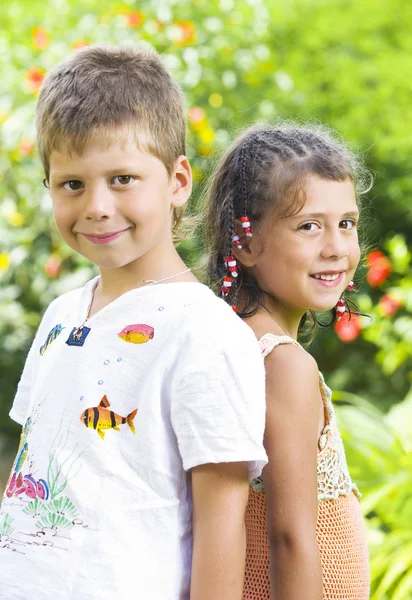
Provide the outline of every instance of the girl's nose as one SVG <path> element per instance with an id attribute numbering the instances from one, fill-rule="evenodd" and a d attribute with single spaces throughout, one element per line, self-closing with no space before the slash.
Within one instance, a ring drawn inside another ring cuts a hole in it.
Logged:
<path id="1" fill-rule="evenodd" d="M 338 259 L 345 258 L 348 254 L 348 248 L 346 240 L 344 239 L 340 230 L 329 233 L 325 239 L 321 254 L 323 258 L 333 258 Z"/>

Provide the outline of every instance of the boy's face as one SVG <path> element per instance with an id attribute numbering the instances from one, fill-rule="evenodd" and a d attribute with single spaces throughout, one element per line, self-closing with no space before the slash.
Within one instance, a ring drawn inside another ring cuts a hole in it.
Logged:
<path id="1" fill-rule="evenodd" d="M 62 236 L 69 246 L 102 269 L 117 269 L 140 263 L 148 265 L 165 260 L 172 247 L 172 221 L 173 209 L 184 205 L 191 193 L 191 172 L 186 156 L 178 158 L 170 178 L 164 165 L 158 158 L 137 148 L 134 136 L 129 135 L 126 140 L 116 141 L 109 145 L 103 141 L 91 141 L 86 147 L 82 155 L 73 157 L 56 151 L 51 154 L 49 182 L 55 221 Z"/>

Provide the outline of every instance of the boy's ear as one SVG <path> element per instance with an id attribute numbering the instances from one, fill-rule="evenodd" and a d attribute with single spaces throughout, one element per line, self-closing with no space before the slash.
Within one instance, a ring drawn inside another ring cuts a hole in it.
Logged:
<path id="1" fill-rule="evenodd" d="M 240 220 L 235 220 L 235 232 L 239 237 L 242 248 L 240 249 L 233 245 L 233 255 L 240 264 L 248 268 L 254 268 L 263 249 L 260 241 L 260 237 L 257 232 L 252 234 L 252 238 L 243 233 L 243 229 Z"/>
<path id="2" fill-rule="evenodd" d="M 171 204 L 173 208 L 176 208 L 184 206 L 190 197 L 192 190 L 192 173 L 189 161 L 186 156 L 182 155 L 178 157 L 175 163 L 174 170 L 172 174 L 172 200 Z"/>

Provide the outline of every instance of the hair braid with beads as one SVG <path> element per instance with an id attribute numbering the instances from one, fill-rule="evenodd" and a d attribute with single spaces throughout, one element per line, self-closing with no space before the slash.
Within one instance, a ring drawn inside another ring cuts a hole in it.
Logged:
<path id="1" fill-rule="evenodd" d="M 227 273 L 226 257 L 232 254 L 232 238 L 236 222 L 243 215 L 247 215 L 255 229 L 272 209 L 279 218 L 296 214 L 302 207 L 302 191 L 306 177 L 313 175 L 327 180 L 338 181 L 350 180 L 354 184 L 359 206 L 361 194 L 370 189 L 371 176 L 358 157 L 338 136 L 327 127 L 309 124 L 304 126 L 287 122 L 274 127 L 259 125 L 246 129 L 232 144 L 221 158 L 206 190 L 205 236 L 208 256 L 207 269 L 211 283 L 218 288 Z M 223 297 L 232 307 L 240 297 L 239 317 L 253 316 L 261 304 L 263 295 L 251 273 L 240 264 L 239 276 L 233 281 L 228 295 Z M 307 319 L 308 313 L 302 319 L 301 326 Z M 332 322 L 337 317 L 334 310 Z"/>

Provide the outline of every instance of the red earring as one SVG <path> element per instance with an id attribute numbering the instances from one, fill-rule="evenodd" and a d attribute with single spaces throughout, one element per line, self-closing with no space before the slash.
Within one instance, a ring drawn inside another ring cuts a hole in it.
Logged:
<path id="1" fill-rule="evenodd" d="M 343 295 L 342 295 L 340 299 L 338 301 L 336 307 L 336 320 L 338 321 L 341 319 L 343 315 L 346 311 L 346 301 Z M 353 281 L 351 281 L 348 285 L 346 289 L 348 291 L 353 291 L 355 286 Z"/>

